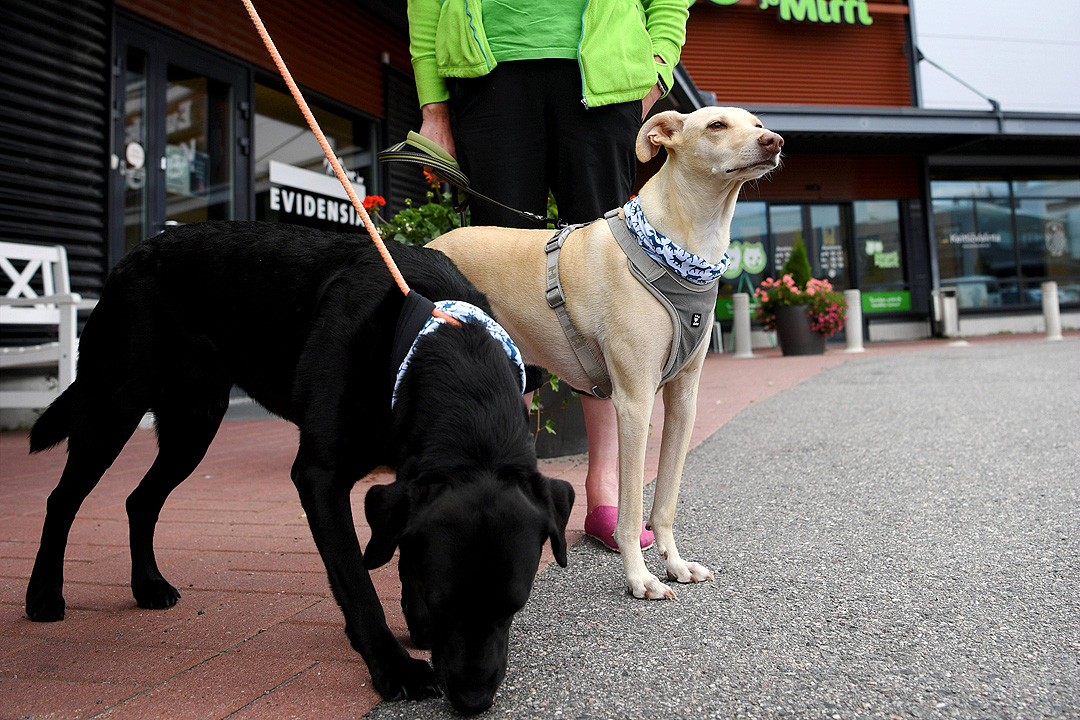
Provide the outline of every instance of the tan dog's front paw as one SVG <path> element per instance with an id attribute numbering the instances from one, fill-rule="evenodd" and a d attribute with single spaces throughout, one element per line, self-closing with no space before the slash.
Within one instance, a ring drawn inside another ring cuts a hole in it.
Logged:
<path id="1" fill-rule="evenodd" d="M 684 584 L 693 582 L 696 583 L 714 579 L 714 575 L 707 567 L 695 562 L 688 562 L 680 560 L 673 562 L 667 562 L 666 566 L 668 579 L 673 580 Z"/>
<path id="2" fill-rule="evenodd" d="M 627 589 L 635 597 L 641 599 L 659 600 L 664 599 L 676 599 L 676 594 L 656 577 L 650 573 L 646 573 L 641 579 L 627 577 Z"/>

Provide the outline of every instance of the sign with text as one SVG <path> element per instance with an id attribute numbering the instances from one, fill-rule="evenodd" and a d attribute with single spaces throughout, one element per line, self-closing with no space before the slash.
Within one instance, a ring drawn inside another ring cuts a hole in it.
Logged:
<path id="1" fill-rule="evenodd" d="M 911 310 L 911 293 L 907 291 L 882 291 L 878 292 L 865 292 L 861 293 L 862 303 L 863 313 L 898 312 Z"/>
<path id="2" fill-rule="evenodd" d="M 783 21 L 828 23 L 870 26 L 873 22 L 866 0 L 758 0 L 760 9 L 776 8 L 778 18 Z M 712 4 L 725 6 L 738 4 L 740 0 L 709 0 Z"/>

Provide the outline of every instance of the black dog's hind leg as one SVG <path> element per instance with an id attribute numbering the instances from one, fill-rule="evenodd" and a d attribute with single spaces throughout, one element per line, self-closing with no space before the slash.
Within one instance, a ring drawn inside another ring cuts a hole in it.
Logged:
<path id="1" fill-rule="evenodd" d="M 220 391 L 200 399 L 198 390 L 188 388 L 176 394 L 173 400 L 164 400 L 154 406 L 159 451 L 152 465 L 139 484 L 127 499 L 126 506 L 129 522 L 131 561 L 131 588 L 137 604 L 140 608 L 159 609 L 174 606 L 181 594 L 163 577 L 158 568 L 153 545 L 155 529 L 162 508 L 169 494 L 191 474 L 203 458 L 219 427 L 228 405 L 229 384 L 225 383 Z"/>
<path id="2" fill-rule="evenodd" d="M 44 622 L 63 620 L 65 613 L 65 601 L 63 595 L 63 565 L 68 536 L 75 517 L 82 503 L 117 457 L 137 427 L 146 409 L 121 390 L 110 397 L 98 397 L 95 402 L 85 401 L 80 387 L 74 407 L 68 444 L 68 458 L 59 483 L 49 496 L 40 545 L 26 592 L 26 613 L 31 620 Z M 87 414 L 89 407 L 104 409 L 99 413 Z"/>
<path id="3" fill-rule="evenodd" d="M 398 642 L 387 626 L 381 604 L 369 574 L 362 561 L 362 553 L 355 531 L 349 496 L 356 477 L 345 480 L 339 478 L 330 463 L 317 462 L 302 436 L 299 453 L 293 467 L 292 474 L 316 544 L 326 567 L 331 587 L 345 617 L 346 633 L 354 649 L 362 655 L 369 669 L 374 687 L 384 699 L 419 699 L 440 694 L 432 668 L 426 662 L 412 658 Z"/>

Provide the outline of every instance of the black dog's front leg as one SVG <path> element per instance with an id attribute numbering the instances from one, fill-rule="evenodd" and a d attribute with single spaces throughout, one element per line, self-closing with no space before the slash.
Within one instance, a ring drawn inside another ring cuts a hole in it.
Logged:
<path id="1" fill-rule="evenodd" d="M 434 674 L 428 663 L 411 657 L 388 629 L 381 605 L 368 572 L 362 562 L 362 553 L 355 533 L 349 497 L 351 483 L 338 481 L 333 470 L 306 460 L 303 445 L 293 468 L 292 475 L 306 513 L 313 536 L 327 571 L 331 587 L 345 617 L 346 633 L 354 649 L 362 655 L 369 669 L 375 689 L 387 700 L 416 699 L 438 695 L 439 691 Z"/>

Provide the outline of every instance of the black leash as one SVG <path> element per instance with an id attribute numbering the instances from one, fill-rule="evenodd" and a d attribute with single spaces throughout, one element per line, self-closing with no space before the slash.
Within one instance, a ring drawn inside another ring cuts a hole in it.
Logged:
<path id="1" fill-rule="evenodd" d="M 462 225 L 464 225 L 464 211 L 467 204 L 467 198 L 462 193 L 472 196 L 495 205 L 538 224 L 552 223 L 557 228 L 567 227 L 568 223 L 561 219 L 548 217 L 511 207 L 472 189 L 467 177 L 461 170 L 456 160 L 439 145 L 415 132 L 409 132 L 405 140 L 377 154 L 380 161 L 402 161 L 432 167 L 438 176 L 459 190 L 458 198 L 455 203 L 455 210 L 462 214 Z"/>

